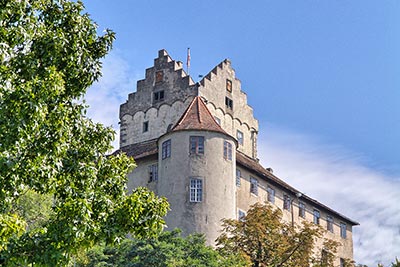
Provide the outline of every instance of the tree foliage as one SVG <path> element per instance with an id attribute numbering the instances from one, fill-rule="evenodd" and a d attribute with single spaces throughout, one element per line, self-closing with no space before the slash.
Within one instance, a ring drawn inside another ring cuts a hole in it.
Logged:
<path id="1" fill-rule="evenodd" d="M 256 202 L 249 210 L 246 216 L 241 220 L 224 219 L 223 224 L 223 232 L 217 240 L 217 245 L 222 255 L 239 254 L 248 259 L 254 267 L 264 266 L 285 267 L 309 267 L 311 264 L 317 266 L 333 266 L 338 243 L 334 241 L 325 239 L 321 248 L 317 250 L 315 246 L 316 240 L 322 238 L 322 230 L 319 226 L 305 222 L 301 227 L 297 227 L 282 221 L 282 213 L 279 209 L 275 209 L 269 205 L 264 205 Z"/>
<path id="2" fill-rule="evenodd" d="M 171 232 L 163 232 L 158 238 L 142 239 L 144 240 L 134 239 L 127 239 L 117 246 L 98 247 L 88 252 L 86 258 L 82 256 L 76 265 L 80 267 L 108 266 L 125 267 L 138 267 L 142 266 L 163 267 L 233 267 L 246 266 L 246 262 L 239 257 L 232 255 L 223 258 L 217 251 L 210 247 L 205 245 L 205 240 L 203 236 L 199 234 L 195 234 L 184 238 L 180 236 L 178 229 Z"/>
<path id="3" fill-rule="evenodd" d="M 4 265 L 34 264 L 38 266 L 56 266 L 67 263 L 70 255 L 82 248 L 89 247 L 100 240 L 114 242 L 129 232 L 140 237 L 151 235 L 161 230 L 164 223 L 162 219 L 168 208 L 167 200 L 158 198 L 152 193 L 140 187 L 127 197 L 125 190 L 127 172 L 135 166 L 133 160 L 124 155 L 106 156 L 115 133 L 111 128 L 93 122 L 85 116 L 86 106 L 81 100 L 87 89 L 101 74 L 101 60 L 111 48 L 114 33 L 108 29 L 101 37 L 97 35 L 95 23 L 84 12 L 84 6 L 80 1 L 56 0 L 0 0 L 0 215 L 0 257 Z M 33 218 L 31 214 L 23 214 L 17 206 L 28 193 L 51 197 L 51 212 L 41 218 Z"/>

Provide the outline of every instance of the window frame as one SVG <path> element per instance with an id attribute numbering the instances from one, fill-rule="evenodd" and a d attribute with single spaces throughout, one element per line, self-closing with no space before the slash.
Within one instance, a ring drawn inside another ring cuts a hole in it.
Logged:
<path id="1" fill-rule="evenodd" d="M 313 223 L 319 225 L 320 225 L 320 219 L 321 215 L 319 210 L 315 209 L 314 208 L 313 215 Z"/>
<path id="2" fill-rule="evenodd" d="M 241 186 L 241 176 L 242 178 L 241 174 L 241 170 L 237 168 L 236 171 L 236 186 L 239 187 Z"/>
<path id="3" fill-rule="evenodd" d="M 347 227 L 346 223 L 342 222 L 340 222 L 340 236 L 344 239 L 348 238 L 347 237 Z"/>
<path id="4" fill-rule="evenodd" d="M 189 181 L 189 202 L 194 203 L 199 203 L 203 201 L 203 179 L 202 179 L 198 177 L 191 177 Z"/>
<path id="5" fill-rule="evenodd" d="M 299 217 L 304 218 L 305 218 L 306 212 L 306 206 L 304 202 L 300 201 L 299 202 L 298 206 L 299 210 Z"/>
<path id="6" fill-rule="evenodd" d="M 148 166 L 149 176 L 149 182 L 153 182 L 158 181 L 158 163 L 154 163 L 156 164 L 152 164 Z"/>
<path id="7" fill-rule="evenodd" d="M 171 156 L 171 139 L 167 139 L 169 140 L 165 140 L 162 144 L 162 158 L 163 160 L 167 158 L 170 158 Z"/>
<path id="8" fill-rule="evenodd" d="M 291 197 L 287 194 L 285 194 L 283 198 L 283 209 L 289 211 L 291 211 L 291 205 L 292 201 Z"/>
<path id="9" fill-rule="evenodd" d="M 254 195 L 258 196 L 258 179 L 255 178 L 250 176 L 250 193 Z"/>
<path id="10" fill-rule="evenodd" d="M 232 161 L 232 145 L 229 141 L 225 140 L 224 141 L 223 155 L 224 159 Z"/>
<path id="11" fill-rule="evenodd" d="M 237 134 L 236 136 L 239 144 L 242 145 L 244 144 L 244 136 L 243 132 L 242 132 L 239 130 L 237 130 Z"/>
<path id="12" fill-rule="evenodd" d="M 153 102 L 160 102 L 164 100 L 165 98 L 165 92 L 164 90 L 160 90 L 160 91 L 153 92 Z"/>
<path id="13" fill-rule="evenodd" d="M 189 153 L 192 155 L 204 155 L 205 145 L 205 140 L 204 136 L 190 136 L 189 139 Z"/>
<path id="14" fill-rule="evenodd" d="M 233 100 L 231 98 L 227 97 L 225 97 L 225 107 L 231 110 L 233 110 Z"/>
<path id="15" fill-rule="evenodd" d="M 327 223 L 327 227 L 326 229 L 332 233 L 334 232 L 333 226 L 334 224 L 334 220 L 332 216 L 331 215 L 327 215 L 326 219 Z"/>
<path id="16" fill-rule="evenodd" d="M 270 186 L 267 186 L 267 201 L 271 203 L 275 204 L 275 189 Z"/>

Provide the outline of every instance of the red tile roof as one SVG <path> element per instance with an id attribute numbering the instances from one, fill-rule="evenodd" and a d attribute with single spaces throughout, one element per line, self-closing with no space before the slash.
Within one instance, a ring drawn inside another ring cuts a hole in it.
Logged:
<path id="1" fill-rule="evenodd" d="M 172 131 L 191 130 L 204 130 L 208 131 L 219 132 L 228 135 L 215 120 L 213 116 L 208 109 L 204 102 L 200 96 L 196 96 L 192 101 L 182 116 L 172 130 Z"/>

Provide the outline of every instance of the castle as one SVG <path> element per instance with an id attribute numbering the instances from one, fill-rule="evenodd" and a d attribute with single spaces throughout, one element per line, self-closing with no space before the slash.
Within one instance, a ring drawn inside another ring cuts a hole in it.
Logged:
<path id="1" fill-rule="evenodd" d="M 213 244 L 221 229 L 221 218 L 242 218 L 251 205 L 257 202 L 269 202 L 282 210 L 284 220 L 293 223 L 299 223 L 303 220 L 308 220 L 320 225 L 326 229 L 324 236 L 339 242 L 337 265 L 343 265 L 345 258 L 353 259 L 352 227 L 358 223 L 300 192 L 273 174 L 272 169 L 266 169 L 260 165 L 257 156 L 258 121 L 254 118 L 252 109 L 247 103 L 247 96 L 241 89 L 241 83 L 236 77 L 229 60 L 222 61 L 197 84 L 183 69 L 182 62 L 173 60 L 165 50 L 160 50 L 152 68 L 146 69 L 145 78 L 137 82 L 137 91 L 129 94 L 128 101 L 120 106 L 120 151 L 135 158 L 138 167 L 129 174 L 128 190 L 140 186 L 144 186 L 169 200 L 171 210 L 165 218 L 169 229 L 181 228 L 184 234 L 196 232 L 204 233 L 208 244 Z"/>

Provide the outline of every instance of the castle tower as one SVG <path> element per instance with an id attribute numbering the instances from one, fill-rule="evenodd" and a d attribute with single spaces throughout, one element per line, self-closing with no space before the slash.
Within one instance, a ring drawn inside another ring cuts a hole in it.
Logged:
<path id="1" fill-rule="evenodd" d="M 180 227 L 185 235 L 196 232 L 204 233 L 208 244 L 212 244 L 221 232 L 221 219 L 226 218 L 236 218 L 235 193 L 236 188 L 234 179 L 237 141 L 229 135 L 218 125 L 200 97 L 195 97 L 174 128 L 169 132 L 159 138 L 158 143 L 159 152 L 158 157 L 158 174 L 160 178 L 158 182 L 158 194 L 167 197 L 172 209 L 166 217 L 166 223 L 170 228 Z"/>

